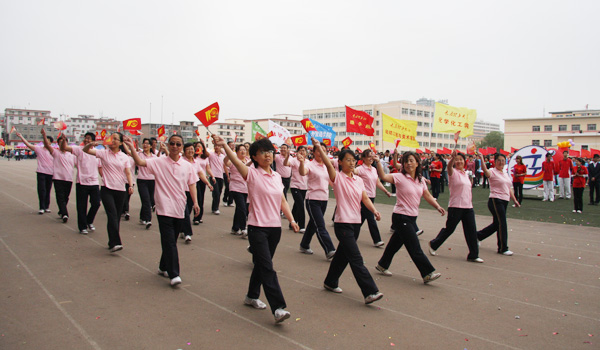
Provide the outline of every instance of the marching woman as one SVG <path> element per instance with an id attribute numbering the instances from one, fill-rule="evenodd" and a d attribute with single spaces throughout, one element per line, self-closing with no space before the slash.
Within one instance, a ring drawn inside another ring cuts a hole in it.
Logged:
<path id="1" fill-rule="evenodd" d="M 329 197 L 329 178 L 327 170 L 323 162 L 323 157 L 321 152 L 313 151 L 313 160 L 309 162 L 301 161 L 299 168 L 299 175 L 307 177 L 308 190 L 306 196 L 306 206 L 309 216 L 309 222 L 300 244 L 300 252 L 307 254 L 314 254 L 310 247 L 310 243 L 315 232 L 319 241 L 325 252 L 327 259 L 332 259 L 335 254 L 335 248 L 325 226 L 324 214 L 326 210 Z M 322 147 L 327 147 L 323 143 Z M 323 152 L 326 158 L 328 156 Z"/>
<path id="2" fill-rule="evenodd" d="M 141 201 L 140 218 L 140 224 L 145 225 L 146 229 L 150 228 L 152 224 L 152 203 L 154 203 L 155 182 L 154 175 L 150 174 L 146 167 L 139 167 L 138 170 L 137 183 L 139 196 Z M 138 152 L 138 156 L 143 159 L 152 159 L 157 157 L 155 153 L 152 151 L 151 140 L 145 137 L 142 142 L 143 152 Z"/>
<path id="3" fill-rule="evenodd" d="M 123 249 L 119 232 L 120 228 L 120 219 L 127 193 L 124 189 L 126 184 L 129 184 L 128 191 L 132 195 L 134 185 L 130 169 L 129 158 L 123 148 L 123 134 L 116 132 L 110 136 L 110 142 L 106 147 L 109 149 L 99 150 L 92 148 L 100 144 L 97 140 L 84 146 L 83 151 L 89 154 L 96 156 L 100 161 L 102 169 L 103 185 L 101 188 L 101 197 L 103 206 L 107 216 L 108 246 L 111 252 L 115 252 Z"/>
<path id="4" fill-rule="evenodd" d="M 527 167 L 523 163 L 522 158 L 520 155 L 516 157 L 516 163 L 513 169 L 513 175 L 512 179 L 513 187 L 513 191 L 518 202 L 522 204 L 523 196 L 523 188 L 525 177 L 527 174 Z M 515 207 L 515 205 L 512 206 Z"/>
<path id="5" fill-rule="evenodd" d="M 248 193 L 247 183 L 235 166 L 230 166 L 231 162 L 227 155 L 224 160 L 224 165 L 229 168 L 229 184 L 230 196 L 235 202 L 235 210 L 231 234 L 242 236 L 242 238 L 246 238 L 248 233 L 246 226 L 248 211 L 247 205 Z M 239 144 L 235 148 L 237 159 L 247 165 L 252 164 L 247 160 L 246 153 L 247 155 L 246 148 L 243 144 Z"/>
<path id="6" fill-rule="evenodd" d="M 191 243 L 191 237 L 193 233 L 190 216 L 193 211 L 194 206 L 194 202 L 197 203 L 197 200 L 193 201 L 191 192 L 187 188 L 185 192 L 186 196 L 186 205 L 184 221 L 181 233 L 181 237 L 185 239 L 185 243 L 187 244 Z M 192 165 L 197 177 L 212 191 L 213 189 L 201 168 L 198 163 L 196 163 L 194 158 L 195 152 L 195 148 L 193 143 L 185 143 L 183 147 L 183 151 L 184 159 Z M 197 198 L 197 192 L 193 195 Z"/>
<path id="7" fill-rule="evenodd" d="M 53 163 L 53 159 L 51 153 L 42 145 L 33 145 L 24 138 L 21 133 L 17 132 L 16 134 L 28 148 L 35 152 L 37 161 L 37 168 L 36 172 L 37 176 L 37 188 L 39 204 L 39 209 L 38 213 L 41 214 L 52 212 L 49 207 L 50 201 L 50 195 L 52 187 Z M 54 139 L 50 136 L 45 136 L 52 143 Z"/>
<path id="8" fill-rule="evenodd" d="M 307 151 L 305 146 L 299 146 L 296 150 L 296 157 L 290 157 L 289 151 L 284 161 L 284 166 L 290 166 L 291 170 L 291 177 L 290 186 L 292 195 L 294 200 L 294 204 L 292 210 L 292 215 L 297 221 L 300 228 L 299 233 L 305 233 L 305 209 L 304 205 L 307 189 L 307 177 L 300 175 L 299 171 L 300 163 L 305 161 L 307 158 Z"/>
<path id="9" fill-rule="evenodd" d="M 274 147 L 268 139 L 260 139 L 251 144 L 249 153 L 254 166 L 246 166 L 228 146 L 220 136 L 213 135 L 213 139 L 216 146 L 224 148 L 233 166 L 237 168 L 242 178 L 247 182 L 249 203 L 248 229 L 248 236 L 254 265 L 249 284 L 248 292 L 245 298 L 244 303 L 258 309 L 265 309 L 266 305 L 258 299 L 260 295 L 260 289 L 262 285 L 276 322 L 281 322 L 290 317 L 290 313 L 285 310 L 286 304 L 273 265 L 272 259 L 281 237 L 281 220 L 279 214 L 281 210 L 296 232 L 299 230 L 283 194 L 283 186 L 280 175 L 271 168 L 274 156 Z"/>
<path id="10" fill-rule="evenodd" d="M 42 127 L 41 132 L 43 139 L 44 147 L 50 152 L 53 158 L 53 166 L 54 170 L 53 175 L 53 179 L 56 201 L 59 209 L 58 214 L 62 219 L 63 223 L 68 222 L 68 212 L 67 205 L 69 200 L 69 196 L 72 188 L 73 176 L 73 169 L 75 165 L 75 157 L 72 153 L 61 150 L 54 150 L 52 147 L 50 142 L 46 136 L 45 130 Z M 66 136 L 62 135 L 57 138 L 59 145 L 66 142 Z"/>
<path id="11" fill-rule="evenodd" d="M 401 162 L 403 166 L 401 172 L 393 174 L 385 174 L 382 166 L 376 157 L 378 174 L 381 180 L 386 182 L 395 183 L 397 200 L 393 211 L 392 220 L 394 232 L 376 268 L 381 273 L 386 276 L 393 275 L 388 269 L 395 254 L 404 245 L 426 284 L 439 278 L 441 274 L 437 273 L 422 250 L 417 235 L 415 225 L 419 210 L 419 204 L 422 197 L 443 216 L 445 211 L 428 191 L 425 181 L 421 173 L 422 169 L 419 155 L 415 152 L 410 151 L 403 154 Z"/>
<path id="12" fill-rule="evenodd" d="M 154 175 L 156 187 L 155 197 L 156 203 L 156 211 L 161 239 L 162 254 L 160 259 L 158 275 L 169 276 L 171 287 L 182 283 L 176 241 L 178 233 L 182 231 L 186 210 L 186 191 L 190 191 L 190 197 L 193 202 L 193 208 L 197 215 L 199 209 L 196 198 L 196 184 L 198 177 L 193 165 L 180 156 L 183 149 L 183 138 L 179 135 L 171 135 L 168 141 L 168 150 L 163 157 L 148 159 L 142 159 L 136 152 L 132 153 L 134 160 L 138 167 L 147 167 L 148 172 Z M 133 142 L 128 139 L 126 146 L 133 149 Z M 193 144 L 192 146 L 192 158 L 193 156 Z"/>
<path id="13" fill-rule="evenodd" d="M 465 166 L 466 160 L 465 155 L 454 150 L 451 155 L 451 158 L 447 166 L 449 181 L 449 187 L 450 195 L 448 207 L 448 214 L 445 228 L 441 229 L 437 237 L 429 242 L 429 251 L 431 255 L 437 255 L 436 251 L 455 230 L 459 222 L 462 222 L 463 229 L 466 242 L 469 249 L 467 260 L 471 262 L 483 263 L 483 259 L 478 257 L 479 251 L 477 241 L 477 234 L 474 209 L 472 203 L 472 181 L 465 170 Z"/>
<path id="14" fill-rule="evenodd" d="M 194 156 L 196 161 L 197 165 L 201 168 L 205 175 L 209 176 L 209 179 L 212 179 L 213 185 L 217 182 L 213 174 L 209 162 L 209 153 L 207 150 L 203 141 L 200 140 L 194 143 L 195 149 L 196 151 Z M 203 181 L 198 181 L 197 186 L 197 190 L 198 202 L 200 210 L 199 214 L 194 217 L 193 222 L 194 225 L 198 225 L 203 222 L 204 205 L 204 201 L 206 186 Z"/>
<path id="15" fill-rule="evenodd" d="M 216 215 L 220 215 L 219 206 L 220 200 L 220 196 L 224 186 L 224 171 L 223 160 L 226 156 L 222 152 L 221 146 L 215 145 L 213 153 L 209 153 L 209 162 L 211 169 L 213 173 L 213 177 L 214 189 L 212 193 L 213 200 L 211 205 L 212 213 Z"/>
<path id="16" fill-rule="evenodd" d="M 366 192 L 371 202 L 374 203 L 376 195 L 376 188 L 378 188 L 385 192 L 388 197 L 391 197 L 391 195 L 379 180 L 376 168 L 372 166 L 374 159 L 374 154 L 370 149 L 366 149 L 362 154 L 362 158 L 363 164 L 353 169 L 354 174 L 360 177 L 363 181 Z M 372 240 L 375 247 L 381 247 L 385 244 L 382 240 L 374 215 L 362 202 L 361 205 L 361 227 L 365 220 L 367 221 Z M 396 152 L 394 156 L 396 158 Z"/>
<path id="17" fill-rule="evenodd" d="M 382 298 L 383 294 L 378 289 L 371 275 L 366 268 L 357 244 L 361 226 L 362 216 L 361 204 L 366 207 L 379 221 L 381 216 L 368 196 L 362 178 L 354 173 L 356 161 L 354 153 L 348 149 L 341 151 L 338 157 L 338 173 L 316 139 L 312 138 L 314 150 L 320 154 L 327 169 L 329 178 L 333 184 L 337 205 L 334 223 L 334 230 L 339 243 L 336 253 L 330 265 L 329 270 L 324 282 L 324 288 L 335 293 L 342 293 L 342 289 L 338 286 L 340 277 L 348 263 L 363 295 L 365 304 L 369 304 Z"/>
<path id="18" fill-rule="evenodd" d="M 431 193 L 436 200 L 439 196 L 440 190 L 440 182 L 441 174 L 443 169 L 443 165 L 440 159 L 440 155 L 437 153 L 433 153 L 433 160 L 430 165 L 430 173 L 431 189 Z"/>
<path id="19" fill-rule="evenodd" d="M 588 169 L 584 165 L 583 159 L 579 158 L 575 158 L 575 165 L 572 169 L 571 173 L 573 174 L 573 184 L 574 208 L 573 213 L 582 213 L 583 207 L 583 194 L 585 187 L 586 183 L 586 179 L 588 176 Z"/>
<path id="20" fill-rule="evenodd" d="M 507 173 L 503 171 L 506 161 L 506 157 L 498 152 L 494 157 L 495 163 L 494 167 L 489 170 L 480 153 L 479 157 L 482 162 L 482 169 L 485 176 L 488 180 L 490 190 L 490 194 L 488 202 L 488 208 L 493 217 L 493 222 L 483 229 L 477 232 L 478 241 L 482 241 L 496 232 L 498 240 L 498 253 L 509 256 L 513 255 L 513 252 L 508 249 L 507 238 L 507 229 L 506 212 L 509 200 L 512 199 L 516 207 L 520 207 L 520 204 L 516 198 L 513 191 L 511 178 Z"/>

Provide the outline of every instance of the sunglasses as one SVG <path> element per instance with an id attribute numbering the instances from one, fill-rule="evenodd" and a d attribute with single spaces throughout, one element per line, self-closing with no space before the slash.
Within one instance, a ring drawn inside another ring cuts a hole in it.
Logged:
<path id="1" fill-rule="evenodd" d="M 176 142 L 170 142 L 169 144 L 170 146 L 174 146 L 181 147 L 182 145 L 182 143 Z"/>

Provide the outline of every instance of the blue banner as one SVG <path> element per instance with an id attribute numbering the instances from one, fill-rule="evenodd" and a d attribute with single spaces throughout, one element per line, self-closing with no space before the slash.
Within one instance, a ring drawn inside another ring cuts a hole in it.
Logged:
<path id="1" fill-rule="evenodd" d="M 336 132 L 330 127 L 320 123 L 312 119 L 310 119 L 311 123 L 313 124 L 316 129 L 316 131 L 312 131 L 311 130 L 310 135 L 316 139 L 321 142 L 323 142 L 323 139 L 330 139 L 331 141 L 331 145 L 334 145 L 335 138 L 336 136 Z"/>

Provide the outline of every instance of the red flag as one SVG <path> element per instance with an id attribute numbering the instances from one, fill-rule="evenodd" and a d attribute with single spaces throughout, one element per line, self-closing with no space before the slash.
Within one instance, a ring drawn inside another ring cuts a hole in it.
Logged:
<path id="1" fill-rule="evenodd" d="M 103 140 L 105 139 L 107 133 L 106 129 L 103 129 L 100 134 L 100 139 Z"/>
<path id="2" fill-rule="evenodd" d="M 372 125 L 374 118 L 365 112 L 361 111 L 358 111 L 346 106 L 346 132 L 354 132 L 365 135 L 369 136 L 373 136 L 374 132 Z"/>
<path id="3" fill-rule="evenodd" d="M 200 134 L 198 130 L 197 129 L 194 131 L 197 136 L 200 136 Z"/>
<path id="4" fill-rule="evenodd" d="M 592 158 L 594 154 L 599 154 L 600 156 L 600 150 L 592 148 L 589 150 L 591 150 L 592 156 Z"/>
<path id="5" fill-rule="evenodd" d="M 139 136 L 144 134 L 141 131 L 137 130 L 128 130 L 132 135 Z"/>
<path id="6" fill-rule="evenodd" d="M 306 131 L 308 132 L 312 131 L 316 131 L 316 129 L 312 122 L 309 118 L 306 118 L 301 120 L 301 123 Z"/>
<path id="7" fill-rule="evenodd" d="M 104 139 L 103 144 L 103 145 L 107 146 L 112 144 L 112 135 Z"/>
<path id="8" fill-rule="evenodd" d="M 578 151 L 573 150 L 569 150 L 569 156 L 572 157 L 578 157 L 580 156 L 580 152 Z"/>
<path id="9" fill-rule="evenodd" d="M 298 135 L 300 136 L 295 136 L 291 137 L 291 139 L 293 143 L 294 146 L 297 147 L 303 145 L 307 145 L 307 139 L 306 135 Z"/>
<path id="10" fill-rule="evenodd" d="M 276 134 L 272 131 L 269 131 L 267 134 L 267 138 L 269 138 L 275 135 Z"/>
<path id="11" fill-rule="evenodd" d="M 592 153 L 588 150 L 582 149 L 581 152 L 581 156 L 585 158 L 592 158 Z"/>
<path id="12" fill-rule="evenodd" d="M 219 112 L 220 111 L 219 106 L 217 102 L 216 102 L 198 112 L 194 114 L 201 122 L 204 126 L 208 127 L 211 124 L 218 120 Z"/>
<path id="13" fill-rule="evenodd" d="M 67 128 L 67 124 L 62 121 L 58 121 L 53 124 L 54 128 L 58 129 L 59 130 L 66 130 Z"/>
<path id="14" fill-rule="evenodd" d="M 476 146 L 475 147 L 475 142 L 472 142 L 468 145 L 467 150 L 467 154 L 475 154 Z"/>
<path id="15" fill-rule="evenodd" d="M 230 131 L 230 136 L 233 140 L 234 144 L 236 142 L 237 138 L 237 136 L 234 131 Z"/>
<path id="16" fill-rule="evenodd" d="M 437 149 L 436 153 L 439 154 L 444 154 L 443 150 L 439 149 Z"/>
<path id="17" fill-rule="evenodd" d="M 165 134 L 165 126 L 163 125 L 157 129 L 157 133 L 159 137 Z"/>
<path id="18" fill-rule="evenodd" d="M 14 127 L 13 125 L 10 131 L 9 135 L 13 133 L 13 132 L 17 132 L 16 131 L 15 125 Z"/>
<path id="19" fill-rule="evenodd" d="M 373 151 L 374 152 L 376 153 L 375 143 L 374 142 L 370 142 L 369 145 L 369 146 Z"/>
<path id="20" fill-rule="evenodd" d="M 357 153 L 362 153 L 362 150 L 361 149 L 357 147 L 356 150 Z"/>
<path id="21" fill-rule="evenodd" d="M 506 151 L 502 149 L 501 150 L 500 148 L 499 153 L 505 156 L 506 156 L 511 152 Z"/>
<path id="22" fill-rule="evenodd" d="M 141 130 L 142 125 L 141 124 L 141 118 L 132 118 L 123 121 L 123 130 Z"/>
<path id="23" fill-rule="evenodd" d="M 331 146 L 331 139 L 323 139 L 323 143 L 327 146 Z"/>
<path id="24" fill-rule="evenodd" d="M 454 134 L 454 138 L 455 144 L 457 144 L 461 131 L 460 130 L 458 131 Z"/>
<path id="25" fill-rule="evenodd" d="M 452 152 L 453 151 L 445 147 L 443 147 L 443 153 L 446 154 L 451 154 Z"/>
<path id="26" fill-rule="evenodd" d="M 492 147 L 487 147 L 486 152 L 487 150 L 487 154 L 493 154 L 497 153 L 497 152 L 496 148 Z"/>
<path id="27" fill-rule="evenodd" d="M 518 151 L 519 150 L 513 147 L 511 147 L 511 149 L 510 153 L 514 153 Z"/>
<path id="28" fill-rule="evenodd" d="M 424 152 L 419 149 L 416 149 L 416 153 L 418 154 L 422 154 Z"/>
<path id="29" fill-rule="evenodd" d="M 158 137 L 158 141 L 165 142 L 167 139 L 166 135 L 163 135 Z"/>
<path id="30" fill-rule="evenodd" d="M 425 153 L 426 153 L 430 154 L 431 152 L 429 149 L 425 148 Z"/>
<path id="31" fill-rule="evenodd" d="M 399 148 L 398 147 L 401 142 L 401 139 L 396 139 L 395 142 L 395 148 Z"/>
<path id="32" fill-rule="evenodd" d="M 259 140 L 265 138 L 265 135 L 262 134 L 258 132 L 256 132 L 255 136 L 255 140 Z"/>
<path id="33" fill-rule="evenodd" d="M 349 147 L 353 142 L 353 141 L 350 137 L 346 137 L 343 141 L 342 139 L 342 145 L 343 143 L 344 147 Z"/>
<path id="34" fill-rule="evenodd" d="M 479 148 L 478 151 L 480 154 L 486 156 L 484 155 L 488 155 L 487 150 L 482 148 Z"/>
<path id="35" fill-rule="evenodd" d="M 45 125 L 45 118 L 43 118 L 36 124 L 39 125 Z"/>

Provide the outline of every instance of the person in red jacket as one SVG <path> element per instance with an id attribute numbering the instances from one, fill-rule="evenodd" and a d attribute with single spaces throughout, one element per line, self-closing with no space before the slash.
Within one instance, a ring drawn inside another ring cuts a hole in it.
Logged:
<path id="1" fill-rule="evenodd" d="M 437 200 L 440 192 L 440 182 L 441 174 L 443 167 L 443 165 L 440 159 L 440 155 L 436 153 L 433 153 L 433 157 L 434 161 L 430 165 L 430 169 L 431 193 L 433 197 Z"/>
<path id="2" fill-rule="evenodd" d="M 559 178 L 558 180 L 559 186 L 559 200 L 564 198 L 569 199 L 571 198 L 570 181 L 571 176 L 570 172 L 572 167 L 572 163 L 568 156 L 568 151 L 563 151 L 563 159 L 560 160 L 557 165 Z"/>
<path id="3" fill-rule="evenodd" d="M 513 178 L 512 178 L 514 194 L 518 201 L 522 206 L 523 192 L 523 188 L 525 177 L 527 174 L 527 167 L 523 163 L 522 158 L 520 155 L 516 157 L 516 163 L 513 169 Z M 515 207 L 515 205 L 512 206 Z"/>
<path id="4" fill-rule="evenodd" d="M 554 170 L 556 165 L 552 160 L 552 154 L 548 152 L 546 155 L 546 160 L 542 164 L 543 177 L 544 197 L 542 201 L 546 201 L 549 199 L 552 203 L 554 200 Z"/>
<path id="5" fill-rule="evenodd" d="M 581 158 L 575 158 L 576 164 L 572 169 L 573 179 L 574 208 L 573 213 L 582 213 L 583 207 L 583 192 L 585 188 L 586 184 L 586 179 L 588 175 L 587 167 L 583 166 L 584 162 Z"/>

